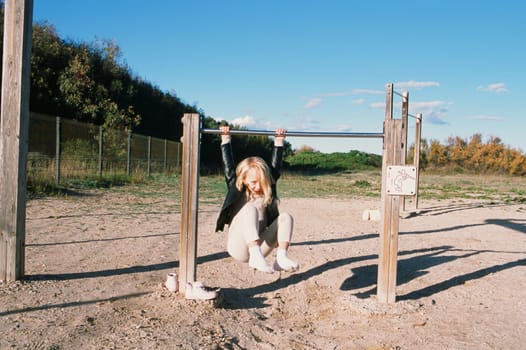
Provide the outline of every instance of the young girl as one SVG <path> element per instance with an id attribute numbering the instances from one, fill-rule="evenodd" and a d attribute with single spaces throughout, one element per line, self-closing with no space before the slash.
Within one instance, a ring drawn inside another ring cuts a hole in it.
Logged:
<path id="1" fill-rule="evenodd" d="M 235 170 L 232 149 L 229 127 L 224 125 L 221 129 L 221 147 L 223 164 L 228 191 L 217 222 L 216 231 L 223 231 L 225 225 L 229 225 L 228 230 L 227 251 L 234 259 L 248 263 L 250 267 L 263 272 L 270 273 L 281 270 L 293 271 L 299 268 L 298 263 L 288 258 L 287 253 L 291 241 L 293 225 L 293 219 L 288 213 L 279 213 L 276 186 L 276 182 L 280 176 L 285 129 L 277 129 L 275 138 L 271 166 L 269 167 L 264 160 L 259 157 L 249 157 L 240 162 Z M 269 265 L 265 258 L 277 246 L 276 259 L 273 266 Z"/>

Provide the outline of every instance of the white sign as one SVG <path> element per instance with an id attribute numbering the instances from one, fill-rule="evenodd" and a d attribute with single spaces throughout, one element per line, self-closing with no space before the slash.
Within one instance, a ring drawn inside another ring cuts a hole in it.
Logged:
<path id="1" fill-rule="evenodd" d="M 388 166 L 387 171 L 387 182 L 386 186 L 388 195 L 407 195 L 407 196 L 416 194 L 416 167 L 412 166 Z"/>

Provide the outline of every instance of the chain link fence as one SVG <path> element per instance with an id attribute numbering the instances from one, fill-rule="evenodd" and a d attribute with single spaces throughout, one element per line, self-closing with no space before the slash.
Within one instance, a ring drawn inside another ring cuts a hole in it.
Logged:
<path id="1" fill-rule="evenodd" d="M 180 172 L 181 164 L 181 143 L 122 131 L 104 128 L 96 125 L 53 116 L 31 113 L 29 127 L 28 162 L 28 175 L 40 178 L 53 178 L 57 184 L 64 180 L 95 175 L 144 175 L 149 176 L 154 173 L 169 173 Z"/>

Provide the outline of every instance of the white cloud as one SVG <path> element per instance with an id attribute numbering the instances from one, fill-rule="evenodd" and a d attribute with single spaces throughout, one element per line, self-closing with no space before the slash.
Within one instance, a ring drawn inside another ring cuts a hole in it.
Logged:
<path id="1" fill-rule="evenodd" d="M 272 121 L 261 121 L 251 115 L 247 115 L 245 116 L 236 118 L 229 120 L 229 124 L 240 127 L 244 127 L 248 129 L 259 130 L 274 130 L 277 128 Z M 283 128 L 283 125 L 278 126 Z"/>
<path id="2" fill-rule="evenodd" d="M 364 89 L 353 89 L 352 92 L 353 94 L 357 94 L 376 95 L 381 95 L 385 94 L 385 91 L 380 90 Z"/>
<path id="3" fill-rule="evenodd" d="M 245 116 L 236 118 L 232 120 L 230 120 L 230 123 L 233 125 L 244 127 L 248 127 L 257 125 L 257 123 L 253 116 L 247 115 Z"/>
<path id="4" fill-rule="evenodd" d="M 437 125 L 441 125 L 450 124 L 444 120 L 449 110 L 448 105 L 445 101 L 436 100 L 434 101 L 418 102 L 414 102 L 409 104 L 410 111 L 409 112 L 410 114 L 415 115 L 418 113 L 422 113 L 423 117 L 427 123 Z M 385 110 L 385 102 L 376 102 L 370 104 L 370 108 L 374 109 Z M 400 106 L 396 104 L 395 109 L 399 110 L 394 112 L 396 118 L 396 114 L 400 112 Z"/>
<path id="5" fill-rule="evenodd" d="M 427 87 L 437 87 L 441 85 L 437 82 L 429 81 L 425 82 L 411 81 L 393 83 L 395 88 L 408 89 L 421 89 Z"/>
<path id="6" fill-rule="evenodd" d="M 322 94 L 322 96 L 331 97 L 338 97 L 347 96 L 351 94 L 352 93 L 347 91 L 344 91 L 340 92 L 334 92 Z"/>
<path id="7" fill-rule="evenodd" d="M 304 106 L 304 109 L 311 109 L 316 107 L 320 105 L 323 101 L 321 98 L 310 98 Z"/>
<path id="8" fill-rule="evenodd" d="M 445 125 L 449 124 L 445 119 L 449 111 L 449 104 L 443 101 L 435 100 L 436 101 L 431 101 L 410 103 L 409 107 L 410 109 L 410 113 L 414 114 L 418 113 L 422 113 L 425 122 L 436 125 Z"/>
<path id="9" fill-rule="evenodd" d="M 307 98 L 307 101 L 303 107 L 305 109 L 312 109 L 321 105 L 324 101 L 323 97 L 344 97 L 355 94 L 372 95 L 381 95 L 385 94 L 385 91 L 368 89 L 354 89 L 350 91 L 344 91 L 324 93 L 318 95 L 322 97 L 315 97 Z M 365 99 L 361 98 L 353 101 L 354 104 L 361 104 L 365 103 Z"/>
<path id="10" fill-rule="evenodd" d="M 432 113 L 423 116 L 424 120 L 423 124 L 428 122 L 433 125 L 449 125 L 449 123 L 443 119 L 443 117 L 436 113 Z"/>
<path id="11" fill-rule="evenodd" d="M 375 102 L 370 104 L 370 108 L 375 109 L 385 109 L 386 107 L 386 106 L 385 102 Z"/>
<path id="12" fill-rule="evenodd" d="M 306 130 L 319 129 L 321 122 L 317 119 L 309 117 L 305 117 L 301 119 L 296 121 L 294 126 L 296 130 Z"/>
<path id="13" fill-rule="evenodd" d="M 444 101 L 436 100 L 435 101 L 417 102 L 410 102 L 409 105 L 412 110 L 414 110 L 420 114 L 421 110 L 426 110 L 435 109 L 446 104 Z"/>
<path id="14" fill-rule="evenodd" d="M 499 93 L 505 93 L 509 91 L 506 87 L 504 83 L 499 83 L 501 82 L 497 83 L 493 83 L 486 86 L 480 85 L 477 88 L 478 91 L 490 92 Z"/>
<path id="15" fill-rule="evenodd" d="M 341 124 L 337 126 L 336 129 L 337 132 L 353 132 L 353 128 L 350 125 L 346 124 Z"/>
<path id="16" fill-rule="evenodd" d="M 505 118 L 497 116 L 481 115 L 476 115 L 472 116 L 468 116 L 467 119 L 475 120 L 488 121 L 501 121 L 505 120 Z"/>

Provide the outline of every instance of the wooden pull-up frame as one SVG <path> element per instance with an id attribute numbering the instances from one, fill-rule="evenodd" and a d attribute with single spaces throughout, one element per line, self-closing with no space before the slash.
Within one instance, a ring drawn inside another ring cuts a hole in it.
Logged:
<path id="1" fill-rule="evenodd" d="M 396 294 L 396 282 L 400 203 L 400 195 L 387 195 L 388 188 L 387 167 L 394 165 L 403 165 L 406 139 L 406 129 L 407 121 L 392 118 L 392 110 L 393 84 L 387 84 L 386 110 L 383 133 L 353 133 L 331 132 L 301 132 L 287 131 L 286 137 L 339 137 L 362 138 L 383 138 L 382 189 L 381 197 L 383 210 L 379 260 L 377 293 L 378 301 L 386 303 L 394 303 Z M 220 134 L 221 130 L 213 129 L 202 129 L 200 114 L 185 114 L 182 119 L 184 127 L 182 141 L 183 145 L 182 196 L 180 253 L 179 290 L 184 293 L 187 282 L 193 282 L 196 278 L 196 266 L 198 203 L 199 164 L 200 134 Z M 232 135 L 275 135 L 274 131 L 248 130 L 230 130 Z"/>

